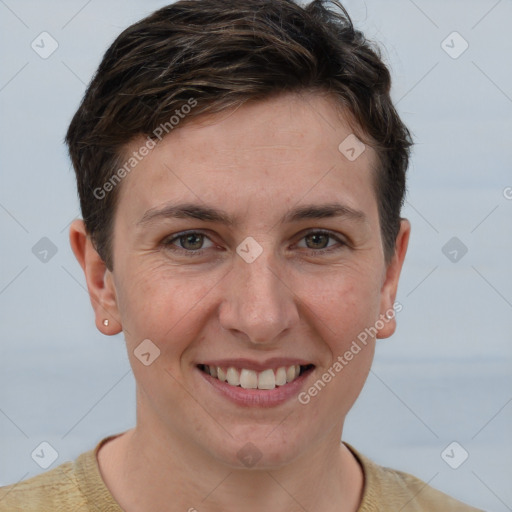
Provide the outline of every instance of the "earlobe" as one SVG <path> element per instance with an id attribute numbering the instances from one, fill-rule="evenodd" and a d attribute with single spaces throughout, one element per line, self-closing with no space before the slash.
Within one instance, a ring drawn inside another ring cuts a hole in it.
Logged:
<path id="1" fill-rule="evenodd" d="M 401 307 L 399 308 L 395 307 L 395 302 L 399 279 L 408 246 L 411 228 L 409 221 L 401 218 L 400 229 L 396 239 L 395 248 L 395 253 L 392 260 L 387 266 L 385 279 L 381 289 L 381 303 L 379 320 L 377 324 L 379 328 L 377 334 L 377 338 L 381 339 L 386 338 L 392 335 L 396 328 L 396 313 L 400 311 Z"/>
<path id="2" fill-rule="evenodd" d="M 96 326 L 103 334 L 110 335 L 118 334 L 122 330 L 122 326 L 117 305 L 115 286 L 110 272 L 107 268 L 104 262 L 96 250 L 82 220 L 75 220 L 71 225 L 69 234 L 70 244 L 74 254 L 84 273 L 90 298 L 95 314 L 95 322 Z"/>

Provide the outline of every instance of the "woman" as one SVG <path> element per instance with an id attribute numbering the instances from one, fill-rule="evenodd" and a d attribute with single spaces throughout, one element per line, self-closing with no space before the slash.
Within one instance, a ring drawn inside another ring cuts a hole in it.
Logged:
<path id="1" fill-rule="evenodd" d="M 400 217 L 411 138 L 390 101 L 390 73 L 339 4 L 333 12 L 316 0 L 304 9 L 290 0 L 183 0 L 159 11 L 125 30 L 109 48 L 70 125 L 66 138 L 77 179 L 83 219 L 70 226 L 71 247 L 84 271 L 98 329 L 109 336 L 123 331 L 137 387 L 137 420 L 135 428 L 104 440 L 76 460 L 2 491 L 0 510 L 223 511 L 227 510 L 406 511 L 476 511 L 407 474 L 378 466 L 347 443 L 340 442 L 345 418 L 362 389 L 371 366 L 376 339 L 389 337 L 395 331 L 396 292 L 410 234 L 410 222 Z"/>

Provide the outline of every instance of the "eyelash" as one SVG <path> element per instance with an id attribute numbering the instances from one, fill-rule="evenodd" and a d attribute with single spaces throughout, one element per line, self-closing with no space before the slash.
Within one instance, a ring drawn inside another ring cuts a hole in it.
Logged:
<path id="1" fill-rule="evenodd" d="M 179 252 L 189 257 L 200 256 L 208 249 L 188 250 L 175 246 L 172 243 L 187 235 L 195 234 L 196 235 L 202 235 L 206 238 L 211 241 L 206 233 L 199 231 L 185 231 L 172 236 L 171 238 L 167 238 L 162 241 L 162 245 L 173 252 Z M 309 254 L 316 255 L 320 255 L 332 252 L 343 248 L 348 245 L 348 244 L 331 232 L 323 230 L 313 230 L 304 234 L 300 240 L 302 240 L 308 236 L 313 234 L 320 235 L 324 235 L 338 242 L 339 246 L 337 248 L 336 246 L 325 249 L 305 249 Z"/>

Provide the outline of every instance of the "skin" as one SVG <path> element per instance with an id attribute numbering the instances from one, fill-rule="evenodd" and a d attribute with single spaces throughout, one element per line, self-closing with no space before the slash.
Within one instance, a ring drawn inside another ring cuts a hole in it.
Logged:
<path id="1" fill-rule="evenodd" d="M 108 270 L 92 245 L 82 221 L 73 222 L 70 232 L 71 246 L 84 271 L 99 331 L 111 335 L 124 331 L 130 361 L 137 384 L 137 426 L 103 446 L 98 455 L 100 471 L 114 497 L 126 512 L 151 510 L 272 511 L 310 510 L 356 512 L 362 496 L 363 474 L 358 462 L 340 441 L 345 417 L 362 389 L 372 364 L 375 337 L 305 406 L 295 398 L 275 407 L 241 407 L 224 398 L 203 378 L 196 367 L 202 361 L 226 358 L 245 358 L 261 362 L 273 357 L 297 357 L 316 365 L 300 390 L 305 391 L 327 371 L 365 328 L 372 326 L 393 306 L 410 233 L 410 223 L 403 218 L 392 262 L 385 264 L 373 179 L 375 152 L 369 147 L 352 163 L 337 148 L 352 131 L 347 117 L 338 112 L 332 99 L 319 94 L 299 95 L 290 93 L 184 124 L 164 138 L 122 182 L 114 224 L 113 271 Z M 146 212 L 184 201 L 224 210 L 238 220 L 233 226 L 195 219 L 157 218 L 141 224 Z M 280 224 L 281 217 L 295 207 L 337 202 L 364 213 L 364 220 L 341 217 L 302 220 Z M 143 339 L 149 339 L 161 350 L 159 358 L 146 367 L 133 354 Z M 256 260 L 247 264 L 235 250 L 250 235 L 264 250 Z M 236 453 L 250 441 L 262 456 L 254 467 L 246 468 Z M 199 239 L 169 241 L 172 236 L 186 230 L 200 231 Z M 396 328 L 392 318 L 378 331 L 377 338 L 389 337 Z M 346 243 L 308 233 L 319 229 L 326 230 Z M 127 154 L 140 148 L 144 137 L 127 145 Z M 203 247 L 201 255 L 187 256 L 184 252 Z M 321 255 L 323 248 L 334 249 Z"/>

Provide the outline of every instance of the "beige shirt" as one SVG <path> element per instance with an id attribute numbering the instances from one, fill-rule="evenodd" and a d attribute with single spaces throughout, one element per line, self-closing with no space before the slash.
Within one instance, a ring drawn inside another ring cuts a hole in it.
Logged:
<path id="1" fill-rule="evenodd" d="M 64 463 L 54 469 L 20 482 L 0 488 L 0 512 L 123 512 L 109 491 L 101 477 L 96 455 L 101 446 L 115 436 L 110 436 L 99 442 L 96 448 L 80 455 L 75 461 Z M 357 512 L 484 512 L 464 504 L 429 486 L 424 482 L 409 474 L 377 465 L 369 459 L 358 452 L 348 443 L 344 443 L 361 464 L 364 475 L 364 487 L 362 501 Z"/>

